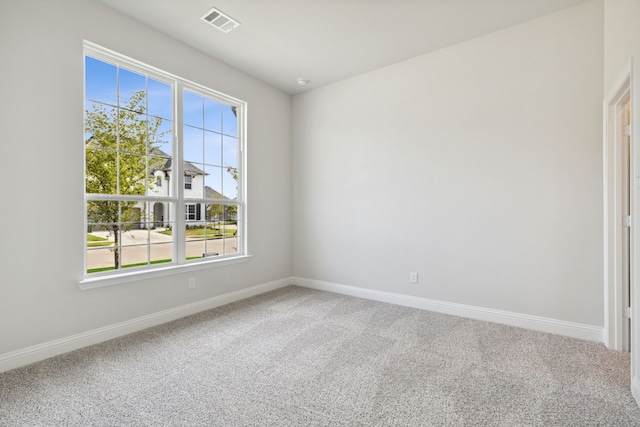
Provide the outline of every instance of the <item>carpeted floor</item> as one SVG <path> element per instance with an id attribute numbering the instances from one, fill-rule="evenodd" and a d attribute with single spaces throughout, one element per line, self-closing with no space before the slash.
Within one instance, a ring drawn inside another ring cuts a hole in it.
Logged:
<path id="1" fill-rule="evenodd" d="M 629 355 L 608 350 L 600 344 L 291 286 L 15 370 L 0 374 L 0 426 L 9 426 L 325 426 L 455 426 L 462 425 L 640 426 L 640 411 L 629 391 Z"/>

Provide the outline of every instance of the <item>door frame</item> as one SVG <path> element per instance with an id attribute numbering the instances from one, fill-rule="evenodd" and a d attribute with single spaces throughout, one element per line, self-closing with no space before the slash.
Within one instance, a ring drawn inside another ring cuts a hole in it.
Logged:
<path id="1" fill-rule="evenodd" d="M 623 350 L 624 339 L 623 332 L 625 332 L 623 306 L 625 292 L 624 285 L 623 259 L 625 248 L 623 236 L 624 229 L 623 224 L 623 190 L 624 186 L 622 182 L 624 165 L 623 165 L 626 136 L 621 133 L 620 112 L 630 98 L 631 82 L 631 70 L 628 68 L 604 102 L 604 224 L 605 262 L 604 266 L 605 286 L 605 317 L 604 342 L 607 347 L 619 351 Z M 633 162 L 630 162 L 629 177 L 634 176 Z M 632 251 L 633 233 L 630 232 L 629 251 Z M 630 191 L 629 204 L 633 207 L 633 191 Z M 634 266 L 630 265 L 631 273 L 629 280 L 633 277 Z M 633 158 L 633 147 L 628 157 Z"/>
<path id="2" fill-rule="evenodd" d="M 605 98 L 603 113 L 603 132 L 604 142 L 603 146 L 604 210 L 604 285 L 605 309 L 603 339 L 606 346 L 617 350 L 616 346 L 621 345 L 622 329 L 621 316 L 617 317 L 619 306 L 615 307 L 617 295 L 615 276 L 617 261 L 615 257 L 615 232 L 612 236 L 612 224 L 616 223 L 615 210 L 616 192 L 613 186 L 615 175 L 615 156 L 609 157 L 616 139 L 611 139 L 611 129 L 615 124 L 615 116 L 610 116 L 612 110 L 622 102 L 624 94 L 628 91 L 631 102 L 630 121 L 630 195 L 631 217 L 630 244 L 630 300 L 632 309 L 631 324 L 630 368 L 631 372 L 631 393 L 640 406 L 640 273 L 640 260 L 638 256 L 640 240 L 640 132 L 635 132 L 635 127 L 640 121 L 640 93 L 635 86 L 640 79 L 640 69 L 634 65 L 633 56 L 622 71 L 621 76 Z"/>

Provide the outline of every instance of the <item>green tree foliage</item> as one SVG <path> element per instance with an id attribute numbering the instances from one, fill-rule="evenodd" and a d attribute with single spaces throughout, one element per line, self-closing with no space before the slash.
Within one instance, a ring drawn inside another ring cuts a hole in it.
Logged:
<path id="1" fill-rule="evenodd" d="M 237 215 L 237 206 L 232 204 L 209 204 L 207 207 L 207 219 L 214 222 L 223 221 L 231 219 L 236 219 Z"/>
<path id="2" fill-rule="evenodd" d="M 85 130 L 87 136 L 86 145 L 86 194 L 127 195 L 144 196 L 147 189 L 155 185 L 151 172 L 163 167 L 167 159 L 160 157 L 159 147 L 164 143 L 164 134 L 160 130 L 162 118 L 146 116 L 146 92 L 137 91 L 132 94 L 127 104 L 119 108 L 96 103 L 86 111 Z M 115 269 L 119 268 L 119 232 L 129 231 L 134 223 L 140 220 L 140 210 L 135 208 L 136 201 L 88 201 L 87 211 L 88 221 L 108 227 L 116 242 L 113 248 Z"/>

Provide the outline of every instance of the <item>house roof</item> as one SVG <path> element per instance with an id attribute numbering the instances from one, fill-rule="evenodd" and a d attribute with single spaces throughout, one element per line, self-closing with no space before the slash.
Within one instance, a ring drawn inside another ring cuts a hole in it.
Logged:
<path id="1" fill-rule="evenodd" d="M 232 200 L 223 195 L 209 186 L 205 186 L 205 198 L 209 199 L 213 199 L 225 201 L 230 201 Z"/>
<path id="2" fill-rule="evenodd" d="M 208 174 L 188 161 L 184 161 L 184 165 L 183 169 L 186 175 L 194 176 L 199 175 L 208 175 Z M 151 153 L 159 157 L 162 157 L 167 159 L 162 169 L 164 171 L 170 171 L 172 168 L 172 157 L 158 148 L 153 148 Z"/>

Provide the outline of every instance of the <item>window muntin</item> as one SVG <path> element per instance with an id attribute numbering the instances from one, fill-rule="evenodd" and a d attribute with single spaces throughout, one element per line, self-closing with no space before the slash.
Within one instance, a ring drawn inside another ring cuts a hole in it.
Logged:
<path id="1" fill-rule="evenodd" d="M 244 114 L 244 103 L 87 44 L 85 48 L 85 127 L 86 271 L 86 275 L 108 275 L 131 269 L 151 269 L 160 264 L 194 262 L 243 253 L 241 174 L 242 161 L 239 125 Z M 198 134 L 201 152 L 195 154 L 191 147 L 196 147 L 194 134 Z"/>

